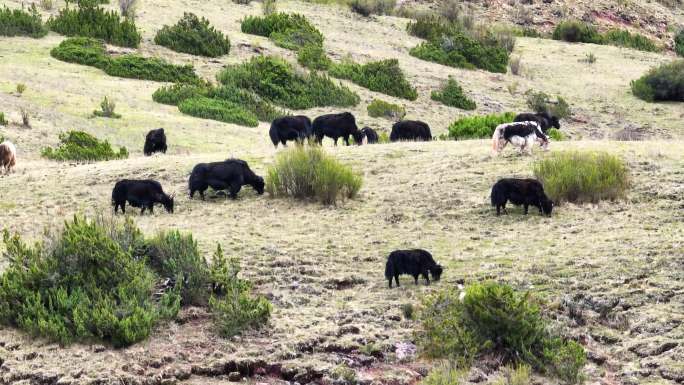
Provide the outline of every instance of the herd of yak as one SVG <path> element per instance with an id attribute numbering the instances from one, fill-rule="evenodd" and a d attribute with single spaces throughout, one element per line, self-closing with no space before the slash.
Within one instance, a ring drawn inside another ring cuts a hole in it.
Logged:
<path id="1" fill-rule="evenodd" d="M 379 137 L 376 131 L 368 127 L 358 129 L 354 116 L 348 112 L 318 116 L 313 122 L 306 116 L 286 116 L 275 119 L 270 126 L 269 135 L 274 146 L 286 145 L 289 140 L 300 144 L 309 139 L 320 145 L 324 137 L 333 138 L 335 146 L 340 137 L 349 146 L 351 136 L 357 145 L 379 143 Z M 253 172 L 245 161 L 238 159 L 229 159 L 224 161 L 198 164 L 192 170 L 188 183 L 190 199 L 197 191 L 202 199 L 209 186 L 215 191 L 226 191 L 233 200 L 244 185 L 249 185 L 259 194 L 263 194 L 265 185 L 264 179 Z M 494 152 L 498 153 L 509 143 L 520 148 L 520 152 L 529 151 L 536 141 L 543 149 L 547 149 L 549 141 L 546 131 L 552 127 L 561 128 L 558 119 L 545 113 L 539 114 L 524 113 L 515 117 L 514 122 L 497 125 L 492 139 Z M 503 178 L 495 183 L 491 192 L 491 204 L 495 207 L 497 216 L 503 211 L 506 215 L 506 204 L 524 205 L 524 214 L 528 214 L 528 206 L 538 207 L 540 214 L 551 215 L 553 204 L 544 192 L 542 184 L 534 179 Z M 160 204 L 171 214 L 174 210 L 174 197 L 165 193 L 160 183 L 154 180 L 141 180 L 126 179 L 116 182 L 112 192 L 112 203 L 116 215 L 119 209 L 125 214 L 126 203 L 141 210 L 142 215 L 146 210 L 153 214 L 154 204 Z M 435 262 L 431 254 L 424 249 L 396 250 L 389 255 L 386 265 L 385 275 L 391 288 L 393 278 L 399 287 L 399 274 L 413 275 L 416 285 L 421 274 L 429 285 L 429 274 L 436 282 L 440 277 L 444 268 Z M 405 120 L 393 124 L 389 141 L 426 141 L 433 140 L 429 125 L 421 121 Z M 165 153 L 167 149 L 166 137 L 164 128 L 149 131 L 146 137 L 143 152 L 147 156 L 157 152 Z M 0 171 L 5 170 L 8 174 L 16 164 L 16 148 L 11 142 L 5 141 L 0 144 Z"/>

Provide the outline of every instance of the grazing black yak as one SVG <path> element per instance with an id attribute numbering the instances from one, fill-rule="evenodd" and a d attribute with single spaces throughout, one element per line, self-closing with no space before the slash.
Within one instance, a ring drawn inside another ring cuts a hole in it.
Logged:
<path id="1" fill-rule="evenodd" d="M 535 121 L 539 124 L 541 129 L 543 133 L 546 133 L 551 127 L 555 127 L 556 129 L 560 129 L 560 123 L 558 118 L 549 114 L 546 111 L 541 113 L 523 113 L 519 114 L 514 118 L 514 122 Z"/>
<path id="2" fill-rule="evenodd" d="M 396 123 L 392 126 L 392 128 L 390 135 L 390 141 L 407 141 L 411 140 L 416 141 L 431 141 L 432 137 L 430 127 L 425 123 L 421 121 L 404 120 Z"/>
<path id="3" fill-rule="evenodd" d="M 505 123 L 497 126 L 492 137 L 492 144 L 494 153 L 498 155 L 508 143 L 519 147 L 521 155 L 525 152 L 531 153 L 534 142 L 537 141 L 542 149 L 547 150 L 549 143 L 549 138 L 542 132 L 538 123 L 534 121 L 526 121 L 522 122 Z"/>
<path id="4" fill-rule="evenodd" d="M 249 167 L 246 161 L 238 159 L 229 159 L 223 162 L 203 163 L 197 164 L 193 169 L 189 179 L 190 198 L 194 197 L 194 192 L 199 191 L 201 198 L 204 199 L 204 193 L 210 186 L 214 191 L 224 190 L 228 190 L 229 194 L 232 199 L 236 199 L 238 193 L 243 185 L 251 185 L 260 196 L 264 191 L 264 179 L 256 175 Z"/>
<path id="5" fill-rule="evenodd" d="M 163 127 L 155 130 L 150 130 L 146 136 L 144 147 L 144 155 L 149 156 L 156 152 L 166 153 L 167 148 L 166 139 Z"/>
<path id="6" fill-rule="evenodd" d="M 414 276 L 415 284 L 418 284 L 418 278 L 420 274 L 426 279 L 426 285 L 430 283 L 428 272 L 432 275 L 433 280 L 438 281 L 443 271 L 443 267 L 436 263 L 430 253 L 421 249 L 413 249 L 409 250 L 397 250 L 390 253 L 386 265 L 385 276 L 389 283 L 389 288 L 392 288 L 392 279 L 395 279 L 397 287 L 400 287 L 399 279 L 399 275 L 405 274 Z"/>
<path id="7" fill-rule="evenodd" d="M 293 140 L 299 143 L 303 143 L 304 140 L 312 135 L 312 124 L 310 119 L 307 116 L 299 115 L 297 116 L 286 116 L 275 119 L 272 123 L 269 131 L 269 135 L 274 146 L 277 147 L 279 142 L 284 146 L 286 146 L 286 142 Z"/>
<path id="8" fill-rule="evenodd" d="M 496 182 L 493 187 L 491 193 L 491 205 L 496 207 L 498 217 L 502 208 L 505 215 L 507 213 L 505 205 L 509 201 L 516 205 L 524 205 L 524 214 L 527 215 L 529 205 L 539 208 L 540 214 L 545 214 L 550 216 L 553 208 L 553 203 L 545 194 L 542 184 L 538 181 L 534 179 L 525 179 L 505 178 Z"/>
<path id="9" fill-rule="evenodd" d="M 367 141 L 367 144 L 374 144 L 379 142 L 379 137 L 376 131 L 373 129 L 369 127 L 365 127 L 359 131 L 362 133 L 362 138 L 365 137 Z M 357 141 L 357 144 L 360 145 L 362 141 Z"/>
<path id="10" fill-rule="evenodd" d="M 349 135 L 353 136 L 358 145 L 362 142 L 363 136 L 357 127 L 354 115 L 348 112 L 322 115 L 314 119 L 312 129 L 317 143 L 320 144 L 325 136 L 332 138 L 336 147 L 338 138 L 343 138 L 347 146 L 349 145 Z"/>
<path id="11" fill-rule="evenodd" d="M 115 215 L 118 211 L 119 206 L 125 215 L 126 201 L 132 206 L 138 208 L 142 208 L 141 213 L 143 215 L 146 209 L 153 214 L 153 207 L 155 203 L 161 203 L 168 212 L 173 214 L 174 208 L 174 198 L 164 193 L 163 189 L 159 182 L 152 180 L 131 180 L 125 179 L 117 182 L 114 187 L 112 193 L 112 203 L 115 210 Z"/>

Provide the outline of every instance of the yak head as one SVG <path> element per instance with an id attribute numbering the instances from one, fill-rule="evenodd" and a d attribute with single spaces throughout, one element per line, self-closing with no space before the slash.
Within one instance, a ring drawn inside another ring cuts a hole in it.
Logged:
<path id="1" fill-rule="evenodd" d="M 544 214 L 550 217 L 553 209 L 553 202 L 549 199 L 545 197 L 544 196 L 541 200 L 540 205 L 541 203 L 541 209 L 543 213 Z"/>
<path id="2" fill-rule="evenodd" d="M 430 272 L 434 281 L 439 281 L 442 273 L 443 272 L 443 268 L 441 265 L 437 264 L 431 270 L 430 268 Z"/>
<path id="3" fill-rule="evenodd" d="M 554 116 L 553 115 L 550 119 L 551 126 L 555 127 L 556 129 L 560 129 L 560 123 L 558 117 Z"/>
<path id="4" fill-rule="evenodd" d="M 253 183 L 251 184 L 252 186 L 256 191 L 261 196 L 264 192 L 265 183 L 263 178 L 259 176 L 255 176 Z"/>
<path id="5" fill-rule="evenodd" d="M 358 130 L 352 134 L 352 138 L 353 137 L 355 142 L 357 145 L 361 145 L 363 144 L 363 140 L 365 135 L 361 130 Z"/>
<path id="6" fill-rule="evenodd" d="M 168 196 L 170 195 L 162 194 L 160 201 L 168 213 L 173 213 L 174 211 L 174 195 Z"/>

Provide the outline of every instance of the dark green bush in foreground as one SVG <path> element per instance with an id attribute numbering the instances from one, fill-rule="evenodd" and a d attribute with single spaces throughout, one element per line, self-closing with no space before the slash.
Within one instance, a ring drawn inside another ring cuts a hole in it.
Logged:
<path id="1" fill-rule="evenodd" d="M 36 8 L 35 4 L 32 4 L 28 12 L 17 9 L 12 10 L 5 6 L 0 11 L 0 36 L 27 36 L 35 38 L 39 38 L 43 37 L 48 33 L 48 29 L 43 24 L 41 17 Z"/>
<path id="2" fill-rule="evenodd" d="M 166 82 L 197 82 L 198 78 L 191 65 L 177 65 L 168 63 L 158 58 L 147 58 L 132 54 L 111 57 L 107 55 L 103 43 L 95 39 L 82 37 L 77 37 L 64 40 L 58 46 L 51 50 L 51 54 L 54 58 L 67 62 L 91 66 L 101 69 L 110 76 Z"/>
<path id="3" fill-rule="evenodd" d="M 629 187 L 629 172 L 625 163 L 620 157 L 603 152 L 580 152 L 567 151 L 552 153 L 534 165 L 534 176 L 543 183 L 545 192 L 553 200 L 557 202 L 567 201 L 577 203 L 584 203 L 588 202 L 595 203 L 601 200 L 614 200 L 623 196 Z"/>
<path id="4" fill-rule="evenodd" d="M 119 46 L 137 48 L 141 40 L 141 36 L 132 20 L 128 19 L 121 20 L 121 17 L 115 11 L 107 11 L 97 6 L 94 4 L 82 4 L 75 8 L 66 7 L 61 9 L 57 17 L 51 17 L 47 23 L 50 29 L 63 35 L 70 36 L 77 36 L 90 37 L 103 40 L 108 43 Z"/>
<path id="5" fill-rule="evenodd" d="M 513 121 L 515 117 L 515 113 L 507 113 L 499 114 L 479 115 L 469 116 L 459 119 L 450 125 L 448 128 L 449 137 L 456 139 L 472 139 L 491 138 L 497 125 L 504 123 L 508 123 Z"/>
<path id="6" fill-rule="evenodd" d="M 270 56 L 258 56 L 253 58 L 248 62 L 228 67 L 216 76 L 223 85 L 248 90 L 277 105 L 293 109 L 303 109 L 328 106 L 347 107 L 357 105 L 360 100 L 359 96 L 347 88 L 337 84 L 326 76 L 313 73 L 307 75 L 297 73 L 292 65 L 281 59 Z"/>
<path id="7" fill-rule="evenodd" d="M 302 15 L 297 14 L 274 13 L 263 17 L 253 16 L 247 16 L 241 23 L 241 31 L 244 33 L 258 35 L 268 37 L 277 45 L 284 48 L 292 50 L 296 50 L 307 45 L 314 45 L 322 47 L 324 38 L 322 34 Z"/>
<path id="8" fill-rule="evenodd" d="M 209 305 L 220 333 L 227 336 L 236 334 L 247 328 L 257 328 L 267 322 L 272 306 L 262 297 L 252 297 L 250 283 L 238 277 L 239 265 L 237 259 L 225 259 L 219 249 L 210 266 L 200 254 L 192 237 L 175 232 L 161 233 L 148 241 L 130 219 L 123 222 L 91 221 L 77 217 L 66 223 L 63 231 L 48 234 L 44 242 L 32 247 L 5 231 L 3 238 L 6 248 L 5 257 L 11 264 L 0 276 L 0 323 L 18 327 L 33 335 L 45 337 L 63 344 L 86 340 L 102 340 L 120 348 L 145 339 L 159 321 L 175 318 L 181 305 Z M 230 320 L 230 329 L 220 320 Z M 164 284 L 170 277 L 172 284 Z"/>
<path id="9" fill-rule="evenodd" d="M 367 107 L 367 111 L 370 117 L 382 117 L 398 121 L 402 119 L 406 114 L 405 108 L 399 105 L 386 102 L 379 99 L 373 99 L 371 103 Z"/>
<path id="10" fill-rule="evenodd" d="M 362 177 L 348 166 L 344 165 L 328 154 L 319 146 L 298 146 L 281 152 L 277 155 L 274 165 L 268 168 L 266 183 L 266 189 L 273 197 L 292 197 L 298 199 L 315 199 L 324 204 L 334 204 L 339 199 L 353 199 L 362 186 Z"/>
<path id="11" fill-rule="evenodd" d="M 400 67 L 397 59 L 388 59 L 380 61 L 372 62 L 363 65 L 351 62 L 344 62 L 332 65 L 329 71 L 330 76 L 347 79 L 372 91 L 380 92 L 388 95 L 403 98 L 409 100 L 415 100 L 417 97 L 417 91 L 406 79 L 404 74 Z"/>
<path id="12" fill-rule="evenodd" d="M 449 78 L 446 84 L 438 91 L 432 91 L 431 95 L 431 99 L 442 103 L 446 105 L 466 110 L 474 110 L 476 107 L 476 103 L 465 95 L 460 85 L 453 78 Z"/>
<path id="13" fill-rule="evenodd" d="M 89 134 L 81 131 L 69 131 L 59 135 L 60 142 L 59 146 L 55 148 L 47 147 L 42 149 L 41 154 L 45 158 L 62 161 L 73 161 L 88 162 L 127 158 L 128 153 L 125 147 L 121 147 L 118 153 L 114 151 L 108 141 L 101 141 Z"/>
<path id="14" fill-rule="evenodd" d="M 185 114 L 201 118 L 215 120 L 227 123 L 232 123 L 247 126 L 254 127 L 258 126 L 258 119 L 254 114 L 241 106 L 232 102 L 204 97 L 196 97 L 184 100 L 178 105 L 179 111 Z"/>
<path id="15" fill-rule="evenodd" d="M 228 54 L 230 49 L 230 40 L 219 31 L 215 30 L 205 18 L 200 19 L 194 13 L 184 13 L 183 18 L 179 20 L 177 24 L 172 26 L 165 26 L 157 32 L 154 40 L 156 44 L 164 46 L 178 52 L 181 52 L 209 57 L 216 57 Z"/>
<path id="16" fill-rule="evenodd" d="M 649 102 L 666 101 L 684 101 L 684 60 L 678 60 L 671 63 L 665 64 L 650 70 L 640 78 L 631 82 L 632 93 L 639 98 Z"/>
<path id="17" fill-rule="evenodd" d="M 466 368 L 478 357 L 493 355 L 505 363 L 527 363 L 540 372 L 554 374 L 567 382 L 577 382 L 582 378 L 581 370 L 586 362 L 586 355 L 582 346 L 573 341 L 565 340 L 548 332 L 547 321 L 541 316 L 541 309 L 529 294 L 520 294 L 507 285 L 495 283 L 480 283 L 469 286 L 462 301 L 459 297 L 460 293 L 454 289 L 448 289 L 437 292 L 425 299 L 423 309 L 419 316 L 421 327 L 416 334 L 417 342 L 425 355 L 430 358 L 447 358 Z"/>

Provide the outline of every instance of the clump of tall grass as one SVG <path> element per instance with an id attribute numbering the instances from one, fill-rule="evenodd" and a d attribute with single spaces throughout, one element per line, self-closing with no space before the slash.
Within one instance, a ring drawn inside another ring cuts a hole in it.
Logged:
<path id="1" fill-rule="evenodd" d="M 340 199 L 352 199 L 356 196 L 362 185 L 362 177 L 348 166 L 341 163 L 318 146 L 296 146 L 278 154 L 275 161 L 274 165 L 269 168 L 266 184 L 266 189 L 273 197 L 293 197 L 297 199 L 315 199 L 324 204 L 334 204 Z"/>
<path id="2" fill-rule="evenodd" d="M 614 200 L 623 196 L 630 185 L 629 171 L 627 165 L 620 157 L 604 152 L 591 152 L 565 151 L 553 153 L 536 163 L 533 168 L 535 177 L 543 183 L 545 192 L 556 202 L 567 201 L 577 203 L 584 203 L 588 202 L 595 203 L 602 200 Z"/>
<path id="3" fill-rule="evenodd" d="M 391 103 L 378 99 L 374 99 L 367 105 L 367 111 L 370 117 L 381 117 L 396 121 L 401 120 L 406 115 L 406 111 L 404 107 L 400 105 Z"/>
<path id="4" fill-rule="evenodd" d="M 121 118 L 121 115 L 115 112 L 116 105 L 114 101 L 105 96 L 103 100 L 100 104 L 100 110 L 94 110 L 92 114 L 96 117 L 101 117 L 112 118 L 116 119 Z"/>

